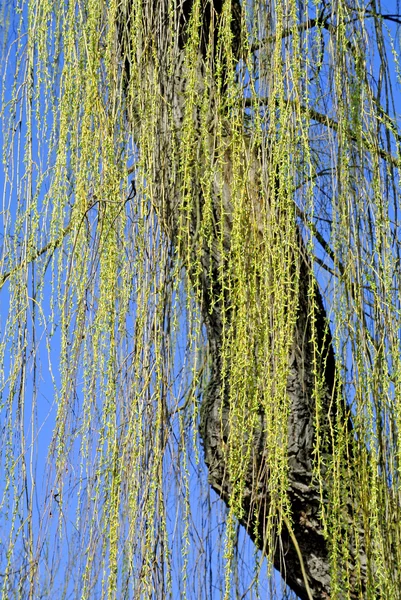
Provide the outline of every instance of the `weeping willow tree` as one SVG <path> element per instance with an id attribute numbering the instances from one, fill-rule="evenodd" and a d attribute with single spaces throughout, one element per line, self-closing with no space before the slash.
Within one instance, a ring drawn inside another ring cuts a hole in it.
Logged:
<path id="1" fill-rule="evenodd" d="M 0 582 L 2 598 L 248 598 L 296 595 L 302 599 L 401 598 L 401 409 L 400 122 L 399 15 L 372 1 L 143 0 L 21 1 L 14 4 L 2 0 L 2 89 L 3 179 L 0 274 L 1 297 L 0 386 L 1 395 Z"/>

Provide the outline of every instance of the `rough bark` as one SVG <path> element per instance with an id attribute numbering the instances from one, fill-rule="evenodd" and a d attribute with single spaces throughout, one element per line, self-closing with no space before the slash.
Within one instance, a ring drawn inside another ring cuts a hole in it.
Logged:
<path id="1" fill-rule="evenodd" d="M 287 390 L 291 405 L 288 427 L 288 453 L 289 479 L 288 496 L 291 504 L 292 526 L 303 560 L 312 598 L 331 598 L 331 584 L 328 542 L 325 538 L 320 517 L 321 501 L 319 490 L 313 476 L 313 452 L 315 440 L 315 401 L 312 396 L 313 388 L 311 328 L 310 316 L 312 299 L 308 293 L 309 288 L 310 266 L 305 259 L 301 258 L 298 319 L 295 328 L 292 352 L 289 358 L 289 371 Z M 206 300 L 204 315 L 212 351 L 212 371 L 201 409 L 201 432 L 205 453 L 205 460 L 209 470 L 209 481 L 217 493 L 229 504 L 231 495 L 231 486 L 227 475 L 223 447 L 228 435 L 229 409 L 228 390 L 226 382 L 222 393 L 220 346 L 221 348 L 221 331 L 217 306 L 211 317 L 207 313 L 208 302 Z M 261 414 L 258 428 L 253 433 L 253 454 L 248 473 L 244 495 L 244 517 L 242 521 L 250 536 L 262 551 L 266 551 L 265 515 L 268 511 L 267 474 L 264 465 L 267 440 L 264 431 L 263 415 Z M 285 525 L 275 545 L 274 565 L 280 572 L 289 587 L 302 599 L 309 599 L 297 551 Z M 327 385 L 325 398 L 328 414 L 331 410 L 334 419 L 334 409 L 330 405 L 335 373 L 335 362 L 321 298 L 317 289 L 315 299 L 316 329 L 322 333 L 318 342 L 322 355 L 326 355 L 325 380 Z M 366 565 L 366 557 L 361 552 L 358 558 L 362 572 Z M 349 566 L 351 570 L 355 568 L 355 551 L 351 543 L 350 552 L 353 559 Z M 350 596 L 358 597 L 365 591 L 356 586 Z"/>
<path id="2" fill-rule="evenodd" d="M 313 480 L 313 454 L 315 442 L 315 413 L 313 359 L 311 308 L 314 302 L 318 352 L 321 356 L 320 373 L 325 383 L 323 394 L 327 417 L 336 418 L 337 408 L 333 405 L 336 365 L 322 299 L 315 285 L 314 297 L 310 293 L 311 269 L 300 236 L 299 247 L 294 252 L 294 259 L 300 266 L 298 312 L 289 364 L 287 390 L 291 406 L 288 427 L 289 498 L 291 506 L 293 529 L 302 557 L 312 598 L 331 598 L 331 580 L 328 542 L 324 535 L 320 517 L 321 501 L 320 492 Z M 178 16 L 179 36 L 173 66 L 167 63 L 170 40 L 165 25 L 168 19 L 168 1 L 144 2 L 143 29 L 156 45 L 158 65 L 158 93 L 163 100 L 158 106 L 154 134 L 159 141 L 153 152 L 153 195 L 164 231 L 176 246 L 179 226 L 181 183 L 173 157 L 173 148 L 180 147 L 185 105 L 186 76 L 184 53 L 185 33 L 191 2 L 183 2 Z M 190 273 L 191 281 L 199 292 L 203 318 L 206 326 L 211 360 L 210 378 L 202 400 L 200 431 L 211 485 L 225 502 L 229 505 L 232 490 L 227 471 L 223 449 L 228 432 L 229 392 L 227 382 L 222 383 L 222 309 L 218 274 L 224 259 L 220 254 L 217 236 L 213 243 L 200 247 L 197 235 L 203 216 L 203 199 L 200 186 L 193 182 L 193 189 L 197 190 L 190 225 L 190 249 L 201 261 L 201 269 Z M 269 503 L 266 482 L 269 475 L 264 467 L 266 442 L 263 414 L 261 410 L 258 427 L 252 432 L 253 450 L 245 485 L 242 523 L 259 549 L 266 551 L 265 521 Z M 274 566 L 279 570 L 289 587 L 303 600 L 309 597 L 298 554 L 288 530 L 284 526 L 276 541 L 274 555 Z M 228 253 L 230 248 L 230 209 L 231 173 L 227 156 L 228 167 L 222 179 L 214 182 L 216 199 L 223 197 L 227 219 L 225 227 L 225 242 Z M 197 90 L 200 95 L 204 88 L 205 69 L 203 48 L 209 38 L 208 23 L 210 9 L 204 17 L 198 61 Z M 351 572 L 358 561 L 363 574 L 367 560 L 363 553 L 356 558 L 352 540 L 350 544 Z M 254 156 L 244 156 L 250 175 L 256 169 Z M 154 73 L 143 72 L 144 85 L 154 85 Z M 350 597 L 363 597 L 364 587 L 355 586 Z M 200 153 L 199 140 L 193 140 L 193 153 Z M 195 123 L 200 116 L 195 109 L 193 116 Z M 215 9 L 217 17 L 221 6 L 216 4 Z M 213 104 L 209 120 L 213 121 Z M 129 20 L 129 9 L 124 18 Z M 129 26 L 119 30 L 129 31 Z"/>

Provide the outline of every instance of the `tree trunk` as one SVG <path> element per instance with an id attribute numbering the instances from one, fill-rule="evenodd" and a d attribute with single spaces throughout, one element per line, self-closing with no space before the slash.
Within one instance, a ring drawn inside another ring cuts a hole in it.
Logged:
<path id="1" fill-rule="evenodd" d="M 332 406 L 336 393 L 336 365 L 323 303 L 316 284 L 310 294 L 312 273 L 300 235 L 299 246 L 294 252 L 294 261 L 300 266 L 298 310 L 289 362 L 287 390 L 291 406 L 288 425 L 288 497 L 291 505 L 292 527 L 287 521 L 277 533 L 274 554 L 274 566 L 279 570 L 288 586 L 303 600 L 310 598 L 331 598 L 331 578 L 328 541 L 324 534 L 321 519 L 321 491 L 314 482 L 315 414 L 314 383 L 316 377 L 324 379 L 323 400 L 328 421 L 345 412 L 343 407 Z M 161 100 L 152 108 L 156 115 L 153 134 L 158 141 L 152 149 L 152 171 L 149 175 L 152 196 L 164 231 L 183 255 L 185 250 L 177 236 L 182 224 L 182 194 L 185 187 L 174 157 L 183 142 L 183 126 L 188 97 L 187 63 L 184 48 L 186 39 L 185 28 L 188 21 L 192 2 L 184 2 L 177 18 L 178 36 L 173 60 L 168 52 L 171 45 L 171 28 L 166 25 L 169 19 L 168 0 L 143 2 L 143 32 L 148 41 L 148 47 L 156 50 L 157 70 L 149 66 L 155 56 L 144 59 L 142 99 L 146 97 L 149 88 L 149 106 L 156 96 Z M 229 307 L 230 299 L 220 288 L 218 273 L 224 268 L 217 231 L 212 240 L 199 242 L 198 232 L 204 218 L 204 200 L 201 183 L 192 177 L 192 206 L 188 225 L 190 252 L 200 262 L 201 268 L 190 270 L 190 279 L 199 296 L 203 318 L 206 328 L 211 359 L 210 378 L 202 400 L 200 430 L 211 486 L 229 506 L 232 492 L 223 449 L 228 436 L 229 392 L 227 381 L 222 381 L 222 350 L 223 339 L 222 302 Z M 254 542 L 264 553 L 272 540 L 267 540 L 265 516 L 268 512 L 269 498 L 266 482 L 269 476 L 264 467 L 267 443 L 263 414 L 260 410 L 258 427 L 252 432 L 253 450 L 245 484 L 241 522 Z M 223 201 L 225 214 L 224 247 L 230 252 L 232 171 L 227 153 L 227 167 L 221 179 L 213 183 L 215 216 L 219 214 L 217 203 Z M 204 17 L 197 60 L 195 93 L 202 96 L 207 76 L 204 48 L 209 38 L 208 20 L 211 14 L 203 10 Z M 355 545 L 351 539 L 349 549 L 351 573 L 358 565 L 362 575 L 362 585 L 355 582 L 350 597 L 359 598 L 365 594 L 366 558 L 362 550 L 356 557 Z M 250 150 L 245 158 L 250 176 L 260 167 Z M 120 45 L 125 56 L 130 43 L 121 31 L 129 31 L 129 27 L 120 27 Z M 194 160 L 202 153 L 200 139 L 191 139 Z M 192 116 L 195 130 L 199 131 L 200 107 L 195 105 Z M 313 372 L 313 353 L 320 355 L 320 373 Z M 210 126 L 213 130 L 213 97 L 210 97 Z M 132 108 L 138 113 L 147 109 L 146 103 Z M 129 24 L 129 11 L 121 18 Z M 312 343 L 312 331 L 317 335 L 317 342 Z M 316 323 L 311 322 L 313 304 Z M 221 8 L 216 6 L 216 23 Z M 239 4 L 234 2 L 234 8 L 238 11 Z"/>

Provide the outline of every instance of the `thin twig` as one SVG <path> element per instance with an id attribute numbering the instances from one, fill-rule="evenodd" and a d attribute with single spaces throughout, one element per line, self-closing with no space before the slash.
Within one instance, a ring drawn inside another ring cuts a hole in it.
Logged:
<path id="1" fill-rule="evenodd" d="M 315 121 L 326 126 L 336 132 L 338 132 L 339 126 L 338 122 L 334 119 L 325 114 L 319 112 L 312 108 L 297 104 L 302 113 L 309 116 L 311 120 Z M 382 148 L 376 148 L 380 157 L 397 168 L 401 168 L 401 159 L 394 156 Z M 362 134 L 362 140 L 367 151 L 371 152 L 375 150 L 366 138 L 366 135 Z M 257 99 L 258 106 L 268 106 L 270 102 L 269 97 L 261 97 Z M 245 98 L 245 108 L 253 108 L 255 105 L 255 100 L 252 98 Z M 347 134 L 350 140 L 357 143 L 359 141 L 357 136 L 352 130 L 348 129 Z M 294 105 L 296 101 L 287 99 L 286 104 Z M 397 137 L 399 136 L 391 129 L 391 132 Z"/>
<path id="2" fill-rule="evenodd" d="M 25 267 L 47 252 L 50 251 L 54 252 L 54 250 L 60 246 L 66 235 L 71 231 L 73 223 L 72 219 L 62 231 L 61 235 L 54 241 L 48 243 L 44 246 L 38 250 L 37 250 L 29 257 L 20 262 L 20 263 L 9 271 L 2 274 L 0 278 L 0 289 L 1 289 L 9 277 Z"/>
<path id="3" fill-rule="evenodd" d="M 282 511 L 282 517 L 290 536 L 295 548 L 300 564 L 301 570 L 303 577 L 305 585 L 306 590 L 309 600 L 313 600 L 313 596 L 311 591 L 309 585 L 305 568 L 302 556 L 299 545 L 292 527 L 290 521 Z"/>

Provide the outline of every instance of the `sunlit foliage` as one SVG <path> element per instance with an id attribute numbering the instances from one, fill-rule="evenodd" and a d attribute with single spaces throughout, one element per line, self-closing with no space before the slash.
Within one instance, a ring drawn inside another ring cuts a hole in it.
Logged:
<path id="1" fill-rule="evenodd" d="M 330 326 L 337 367 L 331 403 L 339 408 L 333 421 L 322 399 L 325 382 L 321 373 L 317 328 L 313 326 L 314 481 L 321 494 L 321 522 L 330 552 L 331 598 L 351 598 L 363 578 L 366 598 L 399 598 L 401 554 L 401 407 L 400 122 L 399 17 L 376 2 L 294 0 L 222 2 L 218 12 L 199 0 L 182 4 L 173 0 L 29 0 L 13 4 L 2 0 L 2 184 L 0 278 L 0 471 L 0 587 L 3 598 L 215 598 L 266 597 L 273 547 L 265 547 L 266 561 L 238 529 L 254 427 L 262 412 L 269 444 L 266 448 L 269 496 L 266 536 L 273 541 L 284 520 L 289 526 L 287 429 L 290 407 L 286 385 L 300 290 L 299 235 L 310 265 L 309 290 L 319 285 Z M 202 318 L 205 312 L 202 273 L 208 275 L 211 302 L 219 305 L 222 327 L 221 367 L 223 384 L 230 398 L 230 427 L 224 453 L 233 495 L 227 511 L 209 489 L 199 433 L 200 408 L 210 373 L 211 350 Z M 368 564 L 350 566 L 348 539 L 361 545 Z M 217 273 L 204 259 L 208 250 L 217 257 Z M 205 13 L 210 20 L 205 34 Z"/>

